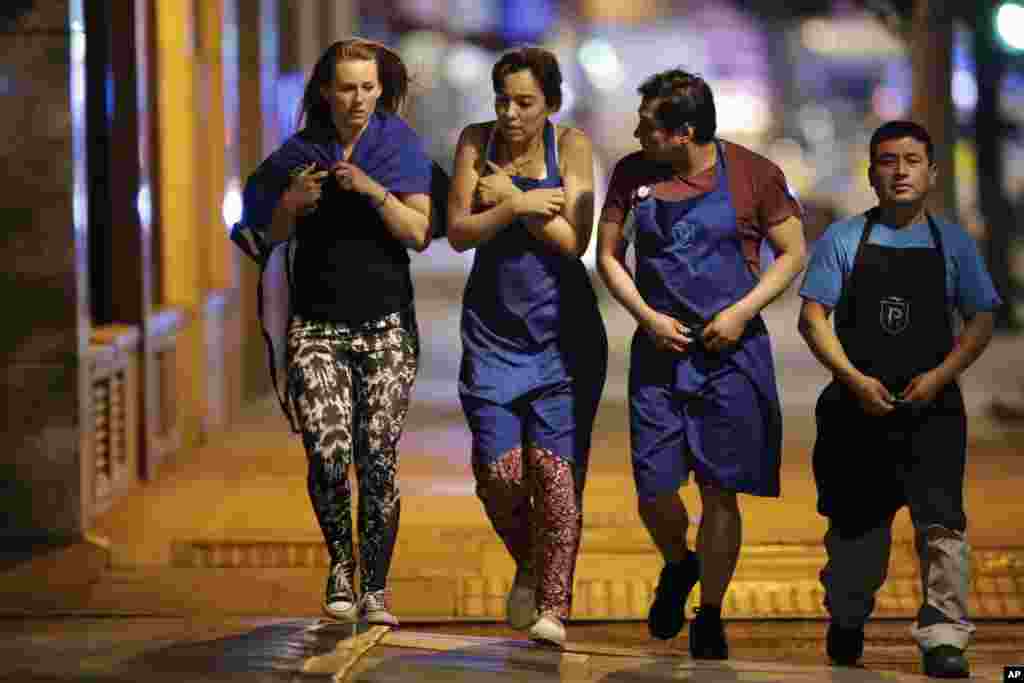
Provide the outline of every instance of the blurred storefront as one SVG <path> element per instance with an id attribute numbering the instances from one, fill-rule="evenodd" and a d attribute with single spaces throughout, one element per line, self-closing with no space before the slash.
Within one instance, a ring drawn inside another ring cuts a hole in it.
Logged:
<path id="1" fill-rule="evenodd" d="M 291 130 L 282 126 L 280 111 L 295 104 L 281 97 L 280 74 L 307 68 L 329 42 L 354 33 L 358 19 L 352 3 L 305 0 L 125 0 L 118 3 L 20 0 L 0 10 L 0 87 L 5 121 L 3 215 L 4 295 L 11 309 L 3 334 L 6 456 L 3 460 L 5 536 L 13 547 L 80 537 L 94 517 L 141 482 L 155 479 L 174 458 L 228 429 L 244 403 L 267 392 L 264 349 L 255 318 L 255 270 L 227 240 L 227 227 L 239 217 L 241 181 Z"/>

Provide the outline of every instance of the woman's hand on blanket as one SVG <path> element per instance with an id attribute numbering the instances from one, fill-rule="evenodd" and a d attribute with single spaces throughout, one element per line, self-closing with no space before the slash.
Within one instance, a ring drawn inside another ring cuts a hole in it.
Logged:
<path id="1" fill-rule="evenodd" d="M 316 171 L 316 164 L 311 164 L 292 175 L 291 183 L 282 197 L 285 207 L 295 215 L 305 215 L 315 210 L 322 193 L 322 183 L 328 175 L 328 171 Z"/>
<path id="2" fill-rule="evenodd" d="M 344 190 L 350 190 L 365 195 L 381 195 L 385 190 L 360 168 L 351 162 L 339 161 L 331 169 L 340 187 Z"/>
<path id="3" fill-rule="evenodd" d="M 482 208 L 488 208 L 496 206 L 505 200 L 522 193 L 520 189 L 516 187 L 511 178 L 503 169 L 492 161 L 488 160 L 487 165 L 491 173 L 480 178 L 475 189 L 475 200 L 477 205 Z"/>

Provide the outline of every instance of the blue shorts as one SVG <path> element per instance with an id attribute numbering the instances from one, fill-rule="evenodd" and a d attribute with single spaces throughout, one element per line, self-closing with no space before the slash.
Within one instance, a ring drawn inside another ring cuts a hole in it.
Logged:
<path id="1" fill-rule="evenodd" d="M 590 446 L 594 409 L 593 402 L 575 393 L 571 382 L 567 381 L 533 391 L 509 403 L 498 404 L 477 397 L 461 394 L 460 399 L 473 439 L 473 461 L 488 465 L 512 449 L 532 446 L 548 450 L 555 455 L 585 468 Z"/>
<path id="2" fill-rule="evenodd" d="M 639 500 L 648 500 L 677 491 L 688 478 L 691 470 L 698 482 L 710 483 L 726 490 L 764 496 L 778 496 L 781 434 L 773 429 L 771 413 L 778 405 L 766 402 L 753 381 L 743 372 L 738 370 L 720 374 L 704 384 L 698 394 L 679 391 L 670 382 L 656 383 L 639 379 L 650 379 L 650 373 L 631 373 L 630 394 L 630 429 L 633 471 Z"/>

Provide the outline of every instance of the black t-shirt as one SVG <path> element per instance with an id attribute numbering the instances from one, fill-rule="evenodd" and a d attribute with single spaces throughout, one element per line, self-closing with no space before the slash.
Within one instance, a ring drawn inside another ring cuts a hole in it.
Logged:
<path id="1" fill-rule="evenodd" d="M 341 190 L 334 178 L 330 176 L 324 183 L 322 196 L 316 211 L 297 220 L 296 231 L 297 246 L 293 273 L 295 289 L 294 313 L 305 319 L 356 325 L 411 307 L 413 293 L 408 254 L 405 248 L 388 230 L 370 198 L 351 191 Z"/>

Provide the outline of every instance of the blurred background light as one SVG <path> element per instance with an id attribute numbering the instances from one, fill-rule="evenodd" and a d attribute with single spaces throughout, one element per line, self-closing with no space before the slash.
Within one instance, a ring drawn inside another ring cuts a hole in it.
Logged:
<path id="1" fill-rule="evenodd" d="M 241 219 L 242 213 L 242 195 L 236 179 L 230 184 L 225 192 L 222 204 L 222 213 L 223 219 L 228 230 Z"/>
<path id="2" fill-rule="evenodd" d="M 715 90 L 714 96 L 716 108 L 718 132 L 728 134 L 754 134 L 764 132 L 771 123 L 772 118 L 766 99 L 742 85 L 732 87 L 719 83 L 712 86 Z"/>
<path id="3" fill-rule="evenodd" d="M 541 42 L 557 19 L 556 0 L 504 0 L 503 24 L 501 28 L 502 36 L 506 42 L 515 44 L 521 42 L 536 43 Z"/>
<path id="4" fill-rule="evenodd" d="M 422 30 L 407 33 L 400 40 L 397 47 L 403 61 L 407 64 L 413 78 L 417 85 L 425 89 L 429 89 L 434 87 L 439 77 L 448 43 L 447 38 L 439 31 Z"/>
<path id="5" fill-rule="evenodd" d="M 904 44 L 879 22 L 869 16 L 851 16 L 845 17 L 808 19 L 803 22 L 800 30 L 801 42 L 806 49 L 819 54 L 860 59 L 902 56 L 906 51 Z"/>
<path id="6" fill-rule="evenodd" d="M 999 37 L 1008 48 L 1017 51 L 1024 51 L 1024 6 L 1015 2 L 1004 2 L 997 10 L 995 19 L 996 29 Z"/>
<path id="7" fill-rule="evenodd" d="M 797 116 L 800 129 L 807 141 L 816 145 L 827 143 L 834 139 L 836 135 L 834 117 L 829 109 L 819 104 L 808 104 L 800 108 Z"/>
<path id="8" fill-rule="evenodd" d="M 551 119 L 557 123 L 565 119 L 571 118 L 578 99 L 575 89 L 567 83 L 563 81 L 562 90 L 562 105 L 558 112 L 552 115 Z"/>
<path id="9" fill-rule="evenodd" d="M 277 110 L 279 130 L 286 136 L 298 130 L 298 119 L 301 109 L 301 103 L 305 86 L 306 74 L 301 71 L 280 72 L 276 83 L 278 108 Z"/>
<path id="10" fill-rule="evenodd" d="M 903 118 L 909 109 L 910 101 L 909 93 L 890 87 L 880 85 L 874 89 L 872 97 L 872 108 L 879 119 L 884 120 Z"/>
<path id="11" fill-rule="evenodd" d="M 430 25 L 440 25 L 444 20 L 446 16 L 446 3 L 435 0 L 399 0 L 398 4 L 398 8 L 403 14 L 419 24 Z"/>
<path id="12" fill-rule="evenodd" d="M 958 109 L 967 110 L 972 110 L 976 107 L 978 99 L 978 91 L 976 79 L 973 73 L 965 69 L 958 69 L 953 73 L 952 80 L 952 98 L 955 105 Z"/>
<path id="13" fill-rule="evenodd" d="M 492 64 L 492 55 L 482 48 L 467 42 L 456 43 L 449 51 L 445 71 L 445 76 L 449 83 L 459 90 L 467 90 L 477 88 L 484 88 L 490 90 L 488 78 Z"/>
<path id="14" fill-rule="evenodd" d="M 803 147 L 795 140 L 791 138 L 779 138 L 768 145 L 764 154 L 782 168 L 789 185 L 789 191 L 794 197 L 808 192 L 817 179 L 816 169 L 808 160 Z"/>
<path id="15" fill-rule="evenodd" d="M 152 223 L 152 199 L 149 183 L 143 183 L 139 188 L 136 199 L 136 207 L 142 228 L 148 230 Z"/>
<path id="16" fill-rule="evenodd" d="M 607 41 L 601 38 L 590 38 L 581 45 L 578 51 L 578 59 L 584 71 L 597 90 L 608 91 L 615 90 L 623 84 L 625 77 L 625 71 L 622 63 L 614 47 Z"/>
<path id="17" fill-rule="evenodd" d="M 497 0 L 448 0 L 448 26 L 450 30 L 460 33 L 469 34 L 476 34 L 489 32 L 496 29 L 498 20 L 501 16 L 501 2 Z"/>

